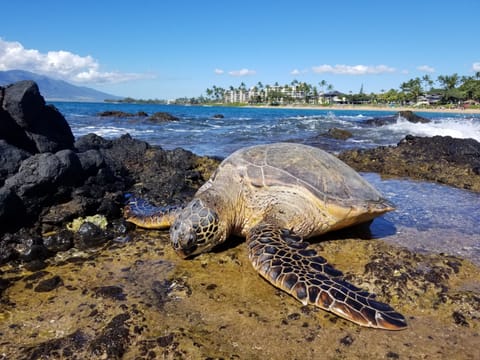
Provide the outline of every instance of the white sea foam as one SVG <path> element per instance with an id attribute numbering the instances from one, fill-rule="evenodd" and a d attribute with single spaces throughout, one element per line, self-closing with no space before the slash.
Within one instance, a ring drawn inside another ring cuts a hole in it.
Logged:
<path id="1" fill-rule="evenodd" d="M 74 129 L 74 135 L 78 137 L 78 136 L 82 136 L 91 133 L 104 137 L 108 138 L 117 137 L 128 133 L 133 136 L 140 136 L 146 134 L 150 134 L 155 131 L 148 129 L 139 130 L 131 128 L 127 128 L 110 126 L 87 126 L 80 128 Z"/>
<path id="2" fill-rule="evenodd" d="M 461 138 L 465 139 L 470 138 L 480 141 L 480 121 L 472 119 L 456 118 L 446 118 L 433 121 L 429 123 L 412 123 L 402 118 L 399 118 L 396 123 L 387 126 L 385 127 L 394 132 L 419 136 L 450 136 L 456 138 Z"/>

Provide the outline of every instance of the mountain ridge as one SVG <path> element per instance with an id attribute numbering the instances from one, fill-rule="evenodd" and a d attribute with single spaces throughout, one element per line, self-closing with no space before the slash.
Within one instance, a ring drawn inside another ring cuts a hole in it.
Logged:
<path id="1" fill-rule="evenodd" d="M 0 86 L 4 86 L 13 83 L 24 80 L 32 80 L 36 82 L 39 87 L 41 93 L 47 101 L 68 101 L 91 102 L 102 102 L 106 100 L 118 100 L 123 98 L 121 97 L 103 92 L 87 87 L 74 85 L 62 80 L 58 80 L 47 76 L 38 74 L 23 70 L 10 70 L 6 71 L 0 71 Z"/>

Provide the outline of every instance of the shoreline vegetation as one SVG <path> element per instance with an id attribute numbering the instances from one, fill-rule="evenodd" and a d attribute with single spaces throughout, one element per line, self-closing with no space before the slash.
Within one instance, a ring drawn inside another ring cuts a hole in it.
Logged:
<path id="1" fill-rule="evenodd" d="M 291 105 L 281 105 L 277 106 L 269 105 L 245 105 L 242 107 L 263 108 L 271 108 L 292 109 L 311 110 L 350 111 L 390 111 L 395 112 L 404 111 L 421 112 L 444 113 L 480 114 L 480 108 L 447 107 L 425 107 L 403 106 L 368 105 L 345 104 L 341 105 L 307 105 L 299 104 L 297 105 L 293 104 Z M 222 104 L 217 104 L 214 106 L 226 106 Z"/>
<path id="2" fill-rule="evenodd" d="M 313 104 L 286 104 L 274 105 L 270 104 L 224 103 L 215 102 L 211 103 L 193 104 L 181 104 L 173 102 L 169 103 L 165 101 L 147 100 L 133 100 L 131 101 L 105 101 L 108 103 L 121 103 L 141 105 L 146 104 L 171 105 L 190 106 L 217 107 L 261 108 L 270 109 L 287 109 L 310 110 L 345 111 L 371 111 L 388 112 L 386 111 L 396 112 L 403 111 L 441 113 L 480 114 L 480 107 L 444 106 L 438 106 L 420 107 L 404 105 L 395 105 L 393 106 L 377 104 L 370 104 L 366 105 L 360 104 L 331 104 L 327 105 Z"/>
<path id="3" fill-rule="evenodd" d="M 272 85 L 265 85 L 261 82 L 249 87 L 243 82 L 237 87 L 231 86 L 225 88 L 214 85 L 205 90 L 205 95 L 190 98 L 186 97 L 171 100 L 126 98 L 121 100 L 104 100 L 108 102 L 147 104 L 165 104 L 188 105 L 224 106 L 274 107 L 285 108 L 338 110 L 363 110 L 400 111 L 404 110 L 430 112 L 447 112 L 480 113 L 480 72 L 476 72 L 474 76 L 460 76 L 456 73 L 449 75 L 439 75 L 435 81 L 428 75 L 414 78 L 400 84 L 398 89 L 382 90 L 378 93 L 366 93 L 362 84 L 357 94 L 349 90 L 348 94 L 335 90 L 333 85 L 321 80 L 317 85 L 299 81 L 295 79 L 288 84 L 281 85 L 277 82 Z"/>

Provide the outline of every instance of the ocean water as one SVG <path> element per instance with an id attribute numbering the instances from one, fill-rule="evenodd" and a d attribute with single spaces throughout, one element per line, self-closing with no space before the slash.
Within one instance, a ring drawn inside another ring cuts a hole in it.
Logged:
<path id="1" fill-rule="evenodd" d="M 433 120 L 429 124 L 414 124 L 399 118 L 396 123 L 381 127 L 365 126 L 364 121 L 370 118 L 394 115 L 395 111 L 376 112 L 368 111 L 342 111 L 314 110 L 212 107 L 89 103 L 59 103 L 53 103 L 66 117 L 76 137 L 92 132 L 107 138 L 117 137 L 129 132 L 133 137 L 147 141 L 152 144 L 159 145 L 166 149 L 181 147 L 200 155 L 211 155 L 224 157 L 240 147 L 260 143 L 282 141 L 293 141 L 316 144 L 332 151 L 339 151 L 343 149 L 395 144 L 408 134 L 423 136 L 446 135 L 462 138 L 473 138 L 480 141 L 480 115 L 417 113 Z M 132 118 L 122 119 L 97 117 L 98 113 L 107 110 L 117 110 L 133 113 L 144 111 L 150 114 L 159 111 L 167 112 L 180 118 L 180 122 L 169 122 L 161 124 L 154 124 L 142 118 Z M 346 141 L 331 140 L 320 135 L 335 127 L 350 130 L 354 136 Z M 213 118 L 217 114 L 225 115 L 222 119 Z"/>
<path id="2" fill-rule="evenodd" d="M 64 114 L 76 137 L 91 133 L 95 133 L 106 138 L 113 138 L 129 132 L 131 136 L 168 149 L 182 147 L 197 154 L 224 157 L 243 146 L 281 141 L 292 141 L 315 145 L 332 152 L 355 148 L 366 148 L 396 144 L 407 135 L 430 136 L 439 135 L 480 140 L 480 115 L 441 113 L 416 113 L 433 120 L 426 124 L 413 124 L 399 117 L 393 124 L 379 127 L 365 125 L 365 119 L 395 115 L 395 111 L 374 111 L 278 109 L 182 106 L 90 103 L 67 103 L 55 102 L 55 106 Z M 375 221 L 371 227 L 372 236 L 421 252 L 442 252 L 469 258 L 480 265 L 480 194 L 432 183 L 402 179 L 383 180 L 377 174 L 362 174 L 396 204 L 397 210 Z M 132 118 L 122 119 L 97 117 L 98 112 L 116 110 L 133 113 L 144 111 L 151 114 L 162 110 L 178 117 L 180 121 L 155 124 L 143 118 Z M 335 127 L 348 130 L 354 135 L 346 141 L 330 139 L 321 135 Z M 224 118 L 213 118 L 217 114 L 222 114 Z"/>

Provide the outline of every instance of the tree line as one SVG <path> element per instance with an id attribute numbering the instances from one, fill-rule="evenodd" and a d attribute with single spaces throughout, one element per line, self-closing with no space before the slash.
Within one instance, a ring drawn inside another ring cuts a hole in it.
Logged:
<path id="1" fill-rule="evenodd" d="M 434 80 L 428 75 L 414 78 L 400 84 L 399 89 L 382 90 L 378 93 L 365 93 L 362 86 L 358 93 L 340 94 L 344 102 L 355 104 L 392 104 L 414 104 L 424 97 L 435 96 L 437 103 L 441 105 L 450 104 L 456 104 L 469 101 L 476 103 L 480 102 L 480 71 L 473 76 L 459 76 L 456 72 L 452 75 L 440 75 Z M 260 82 L 248 89 L 243 81 L 238 88 L 231 86 L 227 89 L 215 85 L 206 89 L 206 95 L 195 99 L 199 103 L 209 102 L 214 103 L 221 103 L 225 101 L 225 96 L 233 92 L 249 92 L 254 95 L 248 102 L 253 103 L 267 103 L 277 101 L 284 103 L 292 103 L 296 102 L 307 103 L 318 103 L 325 100 L 325 96 L 334 91 L 334 86 L 323 80 L 316 85 L 294 80 L 289 84 L 281 85 L 277 83 L 273 85 L 264 85 Z"/>
<path id="2" fill-rule="evenodd" d="M 232 86 L 225 88 L 214 85 L 206 89 L 205 94 L 198 97 L 184 97 L 169 101 L 161 99 L 136 99 L 129 97 L 122 100 L 105 100 L 109 102 L 153 104 L 164 104 L 168 103 L 181 104 L 213 104 L 226 103 L 226 96 L 232 92 L 253 94 L 248 99 L 249 104 L 274 104 L 278 103 L 287 104 L 295 103 L 312 104 L 329 104 L 334 95 L 341 98 L 343 102 L 351 104 L 416 104 L 423 98 L 435 97 L 436 105 L 456 105 L 467 102 L 473 103 L 473 106 L 479 106 L 480 100 L 480 71 L 471 76 L 460 76 L 456 73 L 449 75 L 439 75 L 434 81 L 428 74 L 421 77 L 416 77 L 400 84 L 399 89 L 382 90 L 378 93 L 365 93 L 362 86 L 356 94 L 351 91 L 347 94 L 343 94 L 335 90 L 335 86 L 323 80 L 316 84 L 311 84 L 294 80 L 290 84 L 281 85 L 277 82 L 272 85 L 265 85 L 261 82 L 256 83 L 253 87 L 248 88 L 243 81 L 238 87 Z"/>

